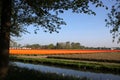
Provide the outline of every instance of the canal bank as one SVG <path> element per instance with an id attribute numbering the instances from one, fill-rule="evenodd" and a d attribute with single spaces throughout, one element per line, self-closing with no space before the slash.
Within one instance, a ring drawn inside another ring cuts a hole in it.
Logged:
<path id="1" fill-rule="evenodd" d="M 25 76 L 24 79 L 26 79 L 26 77 L 27 76 L 32 77 L 29 75 L 33 75 L 31 74 L 35 75 L 35 73 L 40 72 L 41 72 L 41 73 L 46 75 L 46 77 L 50 77 L 49 80 L 55 80 L 50 78 L 53 77 L 58 80 L 63 80 L 67 79 L 65 80 L 120 80 L 120 75 L 113 74 L 99 73 L 92 72 L 86 71 L 80 71 L 71 69 L 58 67 L 50 66 L 42 65 L 38 64 L 34 64 L 19 62 L 11 62 L 12 66 L 13 65 L 18 67 L 20 67 L 15 69 L 22 69 L 18 71 L 21 73 L 22 71 L 22 75 L 24 75 Z M 24 73 L 29 73 L 26 75 L 24 74 L 23 73 L 24 69 L 26 70 L 26 69 L 29 71 L 25 72 Z M 36 74 L 36 76 L 41 76 L 38 74 Z M 32 78 L 35 80 L 36 80 L 36 78 Z M 40 77 L 44 77 L 43 75 Z M 65 79 L 61 79 L 63 78 L 61 77 L 65 78 Z M 59 78 L 59 79 L 56 78 L 60 77 Z M 50 75 L 52 76 L 47 76 Z M 49 79 L 44 79 L 47 80 Z M 33 72 L 30 72 L 31 71 Z"/>
<path id="2" fill-rule="evenodd" d="M 59 59 L 55 59 L 41 58 L 23 58 L 14 57 L 10 58 L 11 60 L 12 61 L 18 61 L 27 63 L 40 64 L 48 65 L 57 66 L 69 68 L 74 69 L 85 71 L 101 72 L 108 73 L 120 74 L 120 64 L 110 64 L 106 63 L 94 62 L 85 62 L 70 60 Z"/>

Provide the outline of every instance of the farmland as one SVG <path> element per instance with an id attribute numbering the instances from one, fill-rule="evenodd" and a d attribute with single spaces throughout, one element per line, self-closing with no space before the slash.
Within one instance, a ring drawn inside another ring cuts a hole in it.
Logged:
<path id="1" fill-rule="evenodd" d="M 77 60 L 90 61 L 104 62 L 109 62 L 120 63 L 120 53 L 118 52 L 106 52 L 108 53 L 103 52 L 105 53 L 90 53 L 82 54 L 84 53 L 78 54 L 71 54 L 57 55 L 48 55 L 48 58 L 63 59 L 68 59 L 71 60 L 69 59 L 73 60 Z"/>
<path id="2" fill-rule="evenodd" d="M 54 50 L 56 49 L 52 50 L 48 49 L 47 50 L 43 49 L 37 49 L 39 50 L 31 49 L 10 49 L 10 54 L 19 54 L 17 55 L 22 54 L 72 54 L 77 53 L 75 54 L 82 53 L 97 53 L 110 52 L 120 52 L 120 50 L 68 50 L 62 49 Z"/>
<path id="3" fill-rule="evenodd" d="M 27 49 L 29 50 L 22 49 L 24 50 L 16 49 L 11 49 L 10 52 L 11 55 L 17 55 L 17 57 L 28 58 L 49 58 L 60 59 L 75 60 L 90 61 L 105 62 L 109 62 L 120 63 L 120 50 L 35 50 Z"/>
<path id="4" fill-rule="evenodd" d="M 94 71 L 97 72 L 104 72 L 111 73 L 120 74 L 119 72 L 120 70 L 120 65 L 119 63 L 115 63 L 116 61 L 116 59 L 113 63 L 113 60 L 111 63 L 107 62 L 98 62 L 97 60 L 95 61 L 91 61 L 87 60 L 89 61 L 74 60 L 71 58 L 70 57 L 68 61 L 68 59 L 63 59 L 66 57 L 60 58 L 54 58 L 42 57 L 41 59 L 41 55 L 40 55 L 36 56 L 32 55 L 34 56 L 29 55 L 31 56 L 24 55 L 20 56 L 22 55 L 18 56 L 19 55 L 11 57 L 11 60 L 14 61 L 19 61 L 24 63 L 39 64 L 47 65 L 58 66 L 69 68 L 80 70 Z M 43 56 L 51 56 L 49 55 L 42 55 Z M 54 55 L 54 57 L 57 56 L 59 55 Z M 60 56 L 64 56 L 66 55 L 62 55 Z M 74 55 L 73 57 L 75 57 Z"/>
<path id="5" fill-rule="evenodd" d="M 80 69 L 84 69 L 85 66 L 85 69 L 90 70 L 95 70 L 93 71 L 97 70 L 98 71 L 107 70 L 105 71 L 120 73 L 118 72 L 120 68 L 119 69 L 120 63 L 119 65 L 120 61 L 120 50 L 22 50 L 18 49 L 20 50 L 10 50 L 10 54 L 14 57 L 10 59 L 14 61 L 19 61 L 24 62 L 40 64 L 41 62 L 41 64 L 50 65 L 65 66 L 67 67 Z"/>
<path id="6" fill-rule="evenodd" d="M 120 61 L 120 50 L 64 50 L 66 49 L 62 50 L 63 49 L 59 50 L 49 50 L 51 49 L 47 50 L 43 49 L 45 50 L 35 50 L 31 49 L 33 50 L 29 49 L 28 50 L 22 49 L 23 50 L 17 49 L 11 49 L 10 52 L 11 55 L 19 55 L 17 56 L 21 55 L 25 55 L 24 56 L 20 56 L 20 57 L 31 58 L 51 58 L 60 59 L 64 59 L 79 60 L 92 61 L 107 62 L 112 62 L 119 63 Z M 30 55 L 31 56 L 26 56 L 26 55 Z"/>

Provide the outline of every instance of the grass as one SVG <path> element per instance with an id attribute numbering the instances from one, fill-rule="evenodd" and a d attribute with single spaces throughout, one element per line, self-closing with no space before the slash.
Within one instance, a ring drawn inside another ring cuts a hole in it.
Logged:
<path id="1" fill-rule="evenodd" d="M 10 66 L 8 73 L 8 75 L 7 75 L 5 80 L 88 80 L 88 79 L 84 77 L 82 78 L 77 78 L 73 76 L 65 76 L 61 74 L 62 75 L 60 75 L 53 73 L 45 73 L 33 70 L 30 70 L 25 68 L 21 68 L 14 66 Z"/>
<path id="2" fill-rule="evenodd" d="M 12 61 L 16 61 L 25 62 L 37 64 L 45 64 L 49 65 L 60 66 L 64 67 L 77 69 L 82 70 L 87 70 L 91 71 L 102 72 L 113 73 L 120 74 L 120 65 L 119 64 L 117 65 L 112 64 L 108 64 L 97 62 L 92 63 L 79 61 L 73 60 L 58 59 L 54 59 L 50 58 L 51 59 L 47 58 L 19 58 L 15 57 L 17 58 L 11 58 Z"/>

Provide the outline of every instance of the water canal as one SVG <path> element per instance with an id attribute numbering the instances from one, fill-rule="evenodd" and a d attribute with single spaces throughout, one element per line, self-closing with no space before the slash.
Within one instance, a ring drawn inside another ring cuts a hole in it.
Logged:
<path id="1" fill-rule="evenodd" d="M 43 72 L 47 72 L 59 74 L 71 76 L 80 77 L 86 77 L 91 80 L 120 80 L 120 75 L 112 74 L 101 73 L 89 72 L 76 70 L 64 68 L 51 66 L 41 65 L 39 63 L 39 65 L 27 63 L 17 62 L 11 62 L 14 64 L 19 67 L 24 67 L 30 69 L 32 69 Z"/>

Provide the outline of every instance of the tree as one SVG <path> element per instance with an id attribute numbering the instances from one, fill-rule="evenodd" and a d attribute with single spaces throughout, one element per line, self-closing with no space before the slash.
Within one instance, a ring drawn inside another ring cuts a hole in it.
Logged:
<path id="1" fill-rule="evenodd" d="M 11 1 L 12 0 L 1 0 L 0 2 L 1 4 L 0 10 L 1 9 L 0 13 L 1 11 L 0 16 L 1 16 L 0 21 L 1 21 L 0 24 L 1 24 L 0 27 L 0 79 L 2 79 L 5 75 L 7 71 L 8 67 L 9 55 L 9 48 L 10 34 L 11 20 L 11 3 L 10 5 Z"/>
<path id="2" fill-rule="evenodd" d="M 120 43 L 120 31 L 119 33 L 120 29 L 119 30 L 120 26 L 120 0 L 114 0 L 117 2 L 111 7 L 111 11 L 112 12 L 108 13 L 108 19 L 105 19 L 106 23 L 107 22 L 106 26 L 111 27 L 113 28 L 109 31 L 112 33 L 113 37 L 113 43 L 114 41 L 117 36 L 118 40 L 117 42 Z"/>
<path id="3" fill-rule="evenodd" d="M 66 49 L 70 49 L 71 47 L 71 45 L 69 41 L 67 42 L 66 43 L 65 49 L 66 47 Z"/>
<path id="4" fill-rule="evenodd" d="M 60 42 L 56 44 L 56 48 L 59 49 L 65 49 L 66 45 L 65 43 L 61 42 L 60 44 Z"/>
<path id="5" fill-rule="evenodd" d="M 24 47 L 35 49 L 40 49 L 42 47 L 38 44 L 34 44 L 30 45 L 28 44 Z"/>
<path id="6" fill-rule="evenodd" d="M 89 6 L 90 3 L 95 5 L 97 7 L 104 7 L 104 6 L 101 0 L 48 0 L 50 1 L 46 0 L 0 0 L 0 34 L 0 77 L 2 77 L 1 74 L 2 74 L 6 73 L 8 64 L 9 51 L 9 47 L 10 35 L 13 36 L 20 36 L 21 31 L 23 33 L 28 32 L 26 27 L 24 26 L 26 25 L 35 24 L 33 25 L 37 28 L 33 31 L 35 31 L 35 34 L 40 27 L 44 28 L 45 33 L 47 31 L 51 33 L 54 32 L 58 32 L 58 29 L 60 29 L 60 25 L 64 25 L 66 24 L 63 20 L 63 19 L 58 17 L 59 13 L 63 13 L 65 10 L 69 10 L 71 9 L 73 13 L 79 13 L 94 14 L 95 16 L 95 12 L 92 11 Z"/>
<path id="7" fill-rule="evenodd" d="M 76 43 L 72 42 L 71 44 L 71 48 L 74 49 L 80 49 L 80 43 Z"/>
<path id="8" fill-rule="evenodd" d="M 54 49 L 55 48 L 54 44 L 49 44 L 48 47 L 48 49 Z"/>

